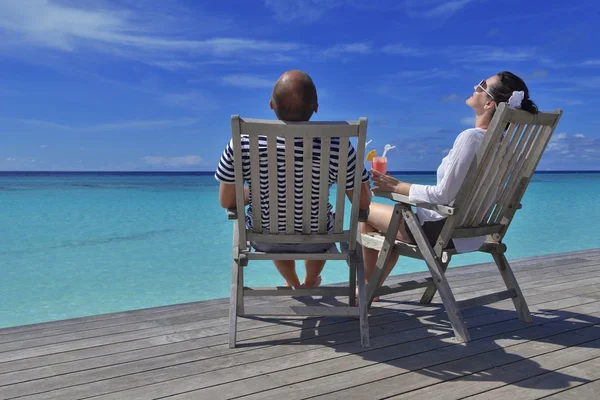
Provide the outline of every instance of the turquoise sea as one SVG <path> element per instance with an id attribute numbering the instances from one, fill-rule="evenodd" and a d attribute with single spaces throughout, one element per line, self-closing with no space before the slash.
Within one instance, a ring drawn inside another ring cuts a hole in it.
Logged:
<path id="1" fill-rule="evenodd" d="M 232 225 L 217 202 L 218 186 L 211 173 L 20 173 L 0 172 L 0 294 L 0 327 L 223 297 L 227 297 L 230 280 Z M 534 177 L 523 202 L 524 207 L 517 215 L 506 241 L 509 259 L 600 247 L 598 205 L 600 201 L 600 173 L 538 173 Z M 247 282 L 252 285 L 280 285 L 283 281 L 269 262 L 256 262 L 248 268 Z M 325 283 L 347 281 L 347 269 L 343 262 L 330 262 L 322 276 Z M 426 270 L 424 263 L 404 258 L 396 267 L 393 274 Z M 436 182 L 434 174 L 394 174 L 404 181 L 429 184 Z M 456 256 L 453 266 L 489 261 L 485 254 Z"/>

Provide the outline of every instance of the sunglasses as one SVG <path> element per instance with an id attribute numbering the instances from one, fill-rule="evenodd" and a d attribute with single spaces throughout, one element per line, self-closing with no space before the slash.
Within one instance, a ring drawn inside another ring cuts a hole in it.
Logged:
<path id="1" fill-rule="evenodd" d="M 487 84 L 486 80 L 481 80 L 477 85 L 475 88 L 475 91 L 478 92 L 485 92 L 491 99 L 495 99 L 494 98 L 491 93 L 487 90 Z"/>

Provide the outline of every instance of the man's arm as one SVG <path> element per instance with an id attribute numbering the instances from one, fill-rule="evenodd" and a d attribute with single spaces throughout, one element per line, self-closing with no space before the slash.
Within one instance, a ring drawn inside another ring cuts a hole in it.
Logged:
<path id="1" fill-rule="evenodd" d="M 219 202 L 222 207 L 227 209 L 236 208 L 236 201 L 235 184 L 230 184 L 221 182 L 219 189 Z M 246 185 L 244 188 L 244 203 L 246 206 L 249 202 L 249 189 Z"/>
<path id="2" fill-rule="evenodd" d="M 362 183 L 360 188 L 361 192 L 360 202 L 359 205 L 359 209 L 364 210 L 368 210 L 371 203 L 372 194 L 369 181 Z M 345 191 L 350 201 L 352 202 L 353 196 L 353 189 Z"/>

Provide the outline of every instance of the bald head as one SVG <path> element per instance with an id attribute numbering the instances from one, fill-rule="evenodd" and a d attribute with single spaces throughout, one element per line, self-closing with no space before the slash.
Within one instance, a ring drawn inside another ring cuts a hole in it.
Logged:
<path id="1" fill-rule="evenodd" d="M 318 105 L 316 88 L 312 80 L 309 75 L 302 71 L 296 70 L 292 70 L 284 73 L 277 81 L 273 89 L 271 100 L 271 107 L 277 115 L 278 119 L 286 121 L 308 121 L 311 117 L 313 113 L 317 111 Z"/>

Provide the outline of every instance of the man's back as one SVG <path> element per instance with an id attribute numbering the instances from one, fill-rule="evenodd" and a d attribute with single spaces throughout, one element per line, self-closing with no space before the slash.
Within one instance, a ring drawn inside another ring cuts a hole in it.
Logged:
<path id="1" fill-rule="evenodd" d="M 260 136 L 258 141 L 259 163 L 259 187 L 255 186 L 252 180 L 250 168 L 250 145 L 248 137 L 242 136 L 242 164 L 244 181 L 250 185 L 250 202 L 258 200 L 260 204 L 262 229 L 268 231 L 270 227 L 270 214 L 278 212 L 278 223 L 280 231 L 285 231 L 287 222 L 286 215 L 287 206 L 286 199 L 286 175 L 287 167 L 285 157 L 286 139 L 282 137 L 277 137 L 277 180 L 278 184 L 276 189 L 269 185 L 268 178 L 268 153 L 266 137 Z M 340 146 L 340 138 L 332 138 L 330 146 L 330 157 L 328 165 L 322 165 L 321 157 L 322 151 L 320 139 L 314 138 L 312 144 L 311 220 L 311 231 L 316 232 L 318 228 L 320 173 L 323 167 L 328 169 L 328 190 L 338 179 L 339 167 L 346 169 L 347 173 L 346 182 L 346 190 L 353 190 L 356 165 L 356 152 L 351 143 L 348 147 L 348 162 L 342 166 L 338 165 Z M 294 182 L 294 231 L 302 232 L 304 180 L 308 178 L 304 175 L 303 165 L 304 153 L 304 146 L 302 138 L 296 138 L 293 144 L 288 144 L 294 146 Z M 217 179 L 223 182 L 234 182 L 233 153 L 232 143 L 230 143 L 223 153 L 216 175 Z M 271 190 L 277 190 L 278 198 L 278 210 L 271 210 L 269 206 L 269 195 Z M 334 216 L 330 201 L 327 207 L 327 231 L 333 230 Z M 252 209 L 250 206 L 246 218 L 246 223 L 249 228 L 253 228 L 253 220 Z M 369 174 L 363 167 L 362 176 L 362 182 L 368 182 Z"/>

